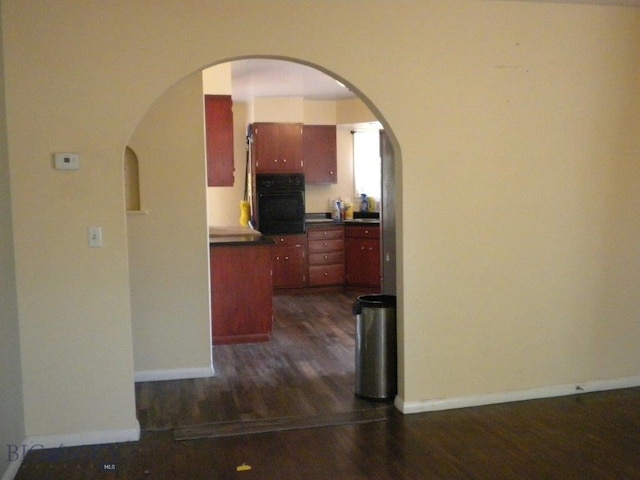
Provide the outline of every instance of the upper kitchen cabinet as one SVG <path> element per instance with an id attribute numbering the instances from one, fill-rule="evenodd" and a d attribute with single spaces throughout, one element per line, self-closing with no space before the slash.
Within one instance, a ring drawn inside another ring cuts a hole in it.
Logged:
<path id="1" fill-rule="evenodd" d="M 234 186 L 234 153 L 232 99 L 230 95 L 204 95 L 205 115 L 206 144 L 207 166 L 207 183 L 209 187 L 220 186 Z"/>
<path id="2" fill-rule="evenodd" d="M 308 183 L 337 183 L 337 160 L 336 129 L 336 125 L 304 125 L 303 132 L 303 153 L 305 181 Z"/>
<path id="3" fill-rule="evenodd" d="M 252 127 L 253 137 L 253 156 L 256 173 L 303 173 L 303 127 L 301 123 L 254 123 Z"/>

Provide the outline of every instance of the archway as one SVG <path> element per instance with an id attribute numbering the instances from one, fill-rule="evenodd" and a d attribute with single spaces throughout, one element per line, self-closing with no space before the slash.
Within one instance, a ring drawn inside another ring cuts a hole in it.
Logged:
<path id="1" fill-rule="evenodd" d="M 199 213 L 185 220 L 192 212 L 180 214 L 176 205 L 181 189 L 190 190 L 190 200 L 194 205 L 202 200 L 202 193 L 193 192 L 195 179 L 202 175 L 202 165 L 187 168 L 185 159 L 190 158 L 189 162 L 197 163 L 196 154 L 183 152 L 201 147 L 197 140 L 187 139 L 192 134 L 187 135 L 179 124 L 184 121 L 191 125 L 197 123 L 190 118 L 197 109 L 197 101 L 192 97 L 198 83 L 197 72 L 172 88 L 167 99 L 165 94 L 152 108 L 133 135 L 134 149 L 139 156 L 141 181 L 141 195 L 145 200 L 144 211 L 151 212 L 146 215 L 138 215 L 129 219 L 130 251 L 131 269 L 135 270 L 141 256 L 148 257 L 141 269 L 158 268 L 159 258 L 166 259 L 173 253 L 168 246 L 169 241 L 184 245 L 194 240 L 207 225 L 202 223 L 202 212 L 198 204 Z M 134 334 L 134 354 L 143 367 L 136 366 L 136 379 L 140 381 L 206 377 L 211 373 L 202 362 L 204 355 L 199 355 L 200 367 L 181 365 L 177 368 L 157 368 L 152 362 L 164 344 L 188 345 L 190 335 L 199 337 L 198 350 L 203 348 L 202 336 L 203 330 L 201 322 L 196 326 L 192 325 L 191 315 L 198 315 L 197 309 L 189 309 L 184 299 L 190 297 L 202 308 L 202 284 L 188 293 L 185 287 L 182 298 L 167 296 L 166 283 L 184 283 L 169 281 L 161 271 L 153 279 L 132 273 L 132 303 Z M 194 259 L 189 256 L 182 262 L 191 263 L 191 267 L 203 282 L 201 265 L 194 265 Z M 180 360 L 180 355 L 175 353 L 163 359 L 167 365 Z M 180 271 L 180 265 L 164 265 L 165 271 Z M 160 308 L 152 305 L 154 298 L 168 303 Z M 161 125 L 158 123 L 159 117 L 168 113 L 171 118 Z M 171 134 L 185 144 L 177 148 L 171 138 Z M 159 236 L 168 232 L 172 232 L 165 242 L 159 242 Z M 183 177 L 190 176 L 190 185 L 177 183 Z M 182 166 L 175 169 L 176 159 L 182 154 Z M 143 224 L 155 223 L 155 228 L 150 231 L 145 229 Z M 156 249 L 156 253 L 150 255 L 145 243 Z M 232 202 L 235 219 L 239 195 L 237 200 Z M 146 175 L 158 176 L 148 185 Z M 386 230 L 385 235 L 395 238 L 395 231 Z M 145 134 L 153 145 L 140 141 Z M 393 211 L 391 204 L 384 207 L 389 214 Z M 164 255 L 158 247 L 159 243 L 164 243 Z M 248 122 L 244 121 L 239 131 L 244 131 Z M 166 193 L 170 190 L 175 191 L 168 200 Z M 158 205 L 151 204 L 155 195 L 158 199 Z M 176 304 L 184 306 L 183 310 L 174 308 Z M 388 254 L 387 258 L 394 259 L 395 254 Z M 156 123 L 152 126 L 147 123 L 149 119 Z M 166 315 L 164 321 L 158 321 L 162 315 Z M 149 164 L 148 158 L 153 158 L 153 165 Z M 202 90 L 197 99 L 201 102 Z M 187 238 L 186 231 L 190 229 L 190 233 Z M 167 181 L 167 177 L 177 182 Z"/>

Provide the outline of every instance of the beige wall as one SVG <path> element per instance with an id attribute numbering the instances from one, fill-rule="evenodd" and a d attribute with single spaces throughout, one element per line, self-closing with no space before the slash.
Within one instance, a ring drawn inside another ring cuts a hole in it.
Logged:
<path id="1" fill-rule="evenodd" d="M 360 98 L 356 98 L 356 99 L 342 100 L 336 103 L 336 123 L 343 125 L 350 124 L 370 122 L 379 120 Z"/>
<path id="2" fill-rule="evenodd" d="M 0 267 L 0 329 L 1 333 L 0 338 L 0 379 L 0 444 L 5 451 L 4 461 L 0 462 L 0 479 L 8 469 L 15 470 L 11 461 L 18 460 L 15 456 L 17 450 L 10 450 L 10 445 L 21 445 L 25 438 L 19 331 L 19 319 L 17 307 L 11 214 L 11 209 L 5 112 L 4 82 L 2 52 L 0 48 Z M 2 37 L 2 27 L 0 23 L 0 40 Z"/>
<path id="3" fill-rule="evenodd" d="M 205 3 L 125 1 L 68 3 L 2 1 L 8 137 L 26 431 L 28 436 L 69 436 L 85 442 L 100 440 L 101 432 L 135 432 L 129 267 L 122 181 L 122 152 L 148 108 L 173 84 L 208 65 L 248 55 L 272 55 L 320 66 L 346 80 L 362 94 L 391 137 L 398 159 L 399 318 L 402 338 L 400 405 L 409 405 L 590 382 L 621 385 L 637 383 L 640 376 L 639 325 L 640 306 L 634 287 L 640 279 L 639 172 L 636 161 L 640 150 L 639 85 L 640 15 L 637 9 L 577 5 L 479 0 L 406 2 L 362 1 L 348 2 L 229 0 Z M 83 168 L 76 172 L 56 172 L 50 166 L 53 151 L 79 151 Z M 102 225 L 105 236 L 105 248 L 87 249 L 86 226 Z M 313 41 L 299 41 L 313 32 Z"/>
<path id="4" fill-rule="evenodd" d="M 211 374 L 208 239 L 206 204 L 206 171 L 205 166 L 202 76 L 198 73 L 190 76 L 167 91 L 152 107 L 133 134 L 129 144 L 138 156 L 143 214 L 128 214 L 129 266 L 131 289 L 134 365 L 139 380 L 191 377 Z"/>

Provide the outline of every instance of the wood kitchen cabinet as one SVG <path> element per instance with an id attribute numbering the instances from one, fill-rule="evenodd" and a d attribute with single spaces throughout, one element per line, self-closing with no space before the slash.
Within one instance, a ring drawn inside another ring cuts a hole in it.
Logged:
<path id="1" fill-rule="evenodd" d="M 230 95 L 204 95 L 207 169 L 207 186 L 234 186 L 234 151 L 232 99 Z"/>
<path id="2" fill-rule="evenodd" d="M 306 255 L 306 235 L 303 234 L 299 235 L 288 235 L 274 236 L 270 237 L 275 243 L 271 252 L 271 258 L 273 277 L 273 289 L 299 288 L 305 287 L 307 279 L 306 274 L 307 270 Z"/>
<path id="3" fill-rule="evenodd" d="M 210 260 L 213 344 L 227 344 L 269 341 L 273 320 L 271 258 L 271 245 L 238 246 L 212 245 L 210 249 Z"/>
<path id="4" fill-rule="evenodd" d="M 346 287 L 354 286 L 376 289 L 381 289 L 381 261 L 380 238 L 380 229 L 379 225 L 345 225 L 345 252 L 346 258 L 345 267 Z"/>
<path id="5" fill-rule="evenodd" d="M 308 183 L 337 183 L 337 158 L 336 129 L 336 125 L 304 125 L 303 130 L 303 156 L 305 181 Z"/>
<path id="6" fill-rule="evenodd" d="M 303 173 L 303 125 L 299 123 L 254 123 L 252 127 L 253 139 L 253 160 L 256 173 Z"/>
<path id="7" fill-rule="evenodd" d="M 344 229 L 342 225 L 315 226 L 308 228 L 307 233 L 308 266 L 309 270 L 308 281 L 308 286 L 312 287 L 321 286 L 344 285 L 345 266 L 344 259 Z"/>

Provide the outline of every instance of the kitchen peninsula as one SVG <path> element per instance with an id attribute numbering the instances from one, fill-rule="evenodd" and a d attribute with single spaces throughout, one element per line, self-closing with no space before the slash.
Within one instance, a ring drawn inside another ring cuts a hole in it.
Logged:
<path id="1" fill-rule="evenodd" d="M 271 251 L 274 241 L 254 230 L 241 227 L 209 227 L 211 290 L 211 300 L 212 344 L 225 344 L 259 342 L 269 341 L 272 329 L 272 286 Z"/>

